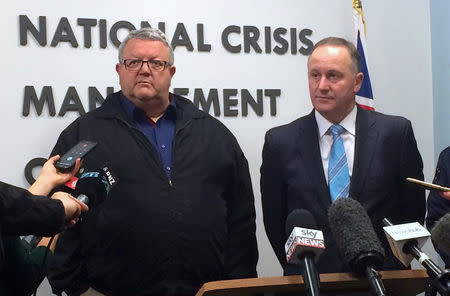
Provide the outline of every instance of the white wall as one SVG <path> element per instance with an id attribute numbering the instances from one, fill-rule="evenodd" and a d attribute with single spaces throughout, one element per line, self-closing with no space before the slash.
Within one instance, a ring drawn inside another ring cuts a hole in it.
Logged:
<path id="1" fill-rule="evenodd" d="M 434 137 L 435 141 L 435 159 L 437 160 L 440 152 L 450 145 L 450 125 L 448 120 L 450 112 L 450 86 L 449 82 L 450 76 L 450 58 L 448 54 L 450 51 L 450 29 L 448 15 L 450 12 L 450 2 L 445 0 L 436 0 L 430 1 L 431 31 L 432 57 L 433 79 L 434 116 L 435 133 Z"/>
<path id="2" fill-rule="evenodd" d="M 225 117 L 219 117 L 236 135 L 249 161 L 257 210 L 257 232 L 260 254 L 258 270 L 260 276 L 281 275 L 281 270 L 264 232 L 259 194 L 259 171 L 264 134 L 269 128 L 289 122 L 311 110 L 306 81 L 306 55 L 264 53 L 264 42 L 260 42 L 263 53 L 245 53 L 231 54 L 224 49 L 220 40 L 222 30 L 228 25 L 251 25 L 259 28 L 264 39 L 264 26 L 304 29 L 309 27 L 314 33 L 308 38 L 315 42 L 326 36 L 336 35 L 350 39 L 353 31 L 351 8 L 351 1 L 335 0 L 309 1 L 290 0 L 280 1 L 243 1 L 233 0 L 219 2 L 201 0 L 185 1 L 97 1 L 57 2 L 46 0 L 32 2 L 20 0 L 7 2 L 2 9 L 0 23 L 2 30 L 2 58 L 0 62 L 0 86 L 3 91 L 2 106 L 0 110 L 4 146 L 1 156 L 0 180 L 26 187 L 23 170 L 27 162 L 34 157 L 47 157 L 60 131 L 78 115 L 73 112 L 62 118 L 50 117 L 46 111 L 39 117 L 34 112 L 28 117 L 21 116 L 25 85 L 34 85 L 38 93 L 45 84 L 53 87 L 57 112 L 61 105 L 68 86 L 75 86 L 87 110 L 87 87 L 96 86 L 104 95 L 107 85 L 119 89 L 114 67 L 117 60 L 117 52 L 110 42 L 105 50 L 98 47 L 98 29 L 93 29 L 93 46 L 89 49 L 83 48 L 83 30 L 76 23 L 77 18 L 107 19 L 108 26 L 120 20 L 126 20 L 138 27 L 142 19 L 154 26 L 159 22 L 166 22 L 166 30 L 170 39 L 177 22 L 184 23 L 196 49 L 196 23 L 203 23 L 205 28 L 205 40 L 213 46 L 211 52 L 188 52 L 181 47 L 175 49 L 175 64 L 178 69 L 171 86 L 190 88 L 190 99 L 194 88 L 202 88 L 205 92 L 210 88 L 227 88 L 248 89 L 256 97 L 256 89 L 281 89 L 281 95 L 277 100 L 277 116 L 270 116 L 268 99 L 264 99 L 264 116 L 258 117 L 250 110 L 249 116 Z M 411 120 L 424 162 L 426 180 L 431 180 L 434 168 L 433 151 L 433 107 L 431 73 L 429 1 L 412 1 L 364 0 L 363 4 L 367 24 L 368 58 L 377 111 L 405 116 Z M 27 15 L 35 25 L 39 15 L 47 16 L 48 45 L 51 40 L 61 17 L 67 17 L 78 40 L 79 48 L 73 48 L 65 44 L 41 47 L 29 37 L 28 46 L 19 45 L 19 15 Z M 229 40 L 236 44 L 242 39 L 237 34 Z M 42 294 L 49 293 L 46 288 L 42 288 Z M 272 39 L 272 47 L 276 45 Z"/>

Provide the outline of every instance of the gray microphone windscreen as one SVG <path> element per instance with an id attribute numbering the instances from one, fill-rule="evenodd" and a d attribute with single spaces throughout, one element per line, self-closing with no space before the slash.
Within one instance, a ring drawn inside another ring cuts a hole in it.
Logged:
<path id="1" fill-rule="evenodd" d="M 317 229 L 316 223 L 314 218 L 310 212 L 304 209 L 294 209 L 288 216 L 286 220 L 285 228 L 286 234 L 288 237 L 290 235 L 294 227 L 300 227 L 310 229 Z"/>
<path id="2" fill-rule="evenodd" d="M 373 226 L 365 210 L 359 202 L 349 197 L 347 198 L 340 198 L 333 203 L 329 209 L 328 214 L 329 224 L 341 254 L 354 272 L 363 273 L 366 267 L 369 266 L 378 269 L 382 267 L 385 254 L 384 250 L 373 228 Z"/>
<path id="3" fill-rule="evenodd" d="M 431 235 L 432 239 L 438 248 L 444 252 L 448 255 L 450 255 L 450 213 L 447 213 L 447 214 L 440 218 L 436 223 L 434 227 L 431 232 Z"/>

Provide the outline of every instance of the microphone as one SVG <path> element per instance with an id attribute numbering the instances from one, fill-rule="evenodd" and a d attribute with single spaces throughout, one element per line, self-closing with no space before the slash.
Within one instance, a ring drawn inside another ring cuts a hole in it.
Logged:
<path id="1" fill-rule="evenodd" d="M 386 225 L 384 229 L 394 254 L 405 266 L 408 266 L 412 259 L 408 261 L 403 254 L 412 255 L 427 271 L 427 273 L 432 280 L 431 285 L 442 295 L 450 295 L 450 271 L 444 270 L 442 269 L 436 264 L 420 249 L 430 235 L 426 229 L 417 222 L 397 225 L 394 225 L 385 217 L 382 222 Z"/>
<path id="2" fill-rule="evenodd" d="M 86 172 L 81 175 L 80 178 L 73 178 L 66 183 L 65 186 L 76 190 L 71 194 L 74 196 L 80 201 L 92 207 L 96 206 L 105 200 L 111 188 L 118 182 L 118 178 L 109 170 L 108 166 L 105 165 L 101 170 L 97 171 Z M 32 247 L 36 247 L 42 238 L 39 236 L 30 235 L 26 236 L 26 240 Z"/>
<path id="3" fill-rule="evenodd" d="M 439 248 L 441 250 L 447 254 L 450 255 L 450 213 L 448 213 L 442 217 L 437 221 L 435 225 L 431 231 L 431 237 L 432 239 L 436 244 Z"/>
<path id="4" fill-rule="evenodd" d="M 105 167 L 98 171 L 92 171 L 83 173 L 78 180 L 75 188 L 74 195 L 77 199 L 90 206 L 96 206 L 101 203 L 105 200 L 111 188 L 116 184 L 118 180 L 112 173 L 106 165 Z"/>
<path id="5" fill-rule="evenodd" d="M 394 225 L 386 218 L 384 218 L 382 223 L 386 226 L 383 228 L 385 233 L 394 255 L 395 255 L 404 266 L 408 267 L 414 258 L 412 251 L 413 245 L 419 249 L 426 243 L 430 234 L 422 225 L 416 222 Z M 423 252 L 422 256 L 424 256 L 419 260 L 424 260 L 429 257 L 427 256 Z"/>
<path id="6" fill-rule="evenodd" d="M 314 296 L 319 295 L 320 285 L 319 275 L 315 267 L 314 261 L 317 261 L 320 255 L 325 249 L 324 238 L 321 230 L 316 230 L 317 227 L 314 218 L 310 212 L 304 209 L 296 209 L 289 214 L 286 220 L 286 234 L 289 235 L 285 246 L 286 256 L 286 260 L 288 263 L 300 265 L 302 277 L 306 287 L 307 296 L 308 295 Z"/>
<path id="7" fill-rule="evenodd" d="M 347 198 L 339 198 L 329 207 L 328 214 L 329 224 L 341 254 L 353 272 L 367 276 L 369 284 L 374 295 L 386 295 L 384 286 L 381 279 L 381 274 L 376 270 L 382 268 L 385 255 L 384 250 L 377 236 L 370 220 L 365 210 L 360 203 L 349 197 Z"/>

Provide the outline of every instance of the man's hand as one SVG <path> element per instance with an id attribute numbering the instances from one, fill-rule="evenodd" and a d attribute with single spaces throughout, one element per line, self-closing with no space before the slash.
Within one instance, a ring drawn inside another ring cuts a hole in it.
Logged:
<path id="1" fill-rule="evenodd" d="M 65 218 L 66 224 L 67 226 L 71 226 L 77 223 L 78 219 L 81 214 L 81 212 L 84 212 L 88 210 L 88 206 L 82 202 L 78 200 L 69 194 L 64 192 L 55 192 L 52 196 L 51 198 L 60 200 L 63 204 L 65 211 Z"/>
<path id="2" fill-rule="evenodd" d="M 450 191 L 441 191 L 437 193 L 439 194 L 439 195 L 444 198 L 448 200 L 450 200 Z"/>
<path id="3" fill-rule="evenodd" d="M 78 171 L 81 165 L 81 160 L 77 158 L 74 169 L 70 172 L 64 173 L 60 172 L 55 168 L 54 164 L 60 157 L 59 155 L 55 155 L 46 161 L 42 168 L 41 172 L 39 176 L 36 180 L 31 186 L 28 191 L 33 194 L 38 195 L 45 195 L 49 194 L 52 189 L 57 186 L 63 184 L 71 179 Z"/>

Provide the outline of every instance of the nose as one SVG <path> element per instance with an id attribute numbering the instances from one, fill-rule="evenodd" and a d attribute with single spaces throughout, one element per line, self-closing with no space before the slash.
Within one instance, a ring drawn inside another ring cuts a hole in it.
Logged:
<path id="1" fill-rule="evenodd" d="M 329 83 L 326 76 L 324 74 L 320 79 L 318 83 L 318 89 L 323 92 L 328 91 L 329 89 Z"/>
<path id="2" fill-rule="evenodd" d="M 139 74 L 147 75 L 151 74 L 151 69 L 148 63 L 149 62 L 143 62 L 143 63 L 140 69 L 139 70 Z"/>

